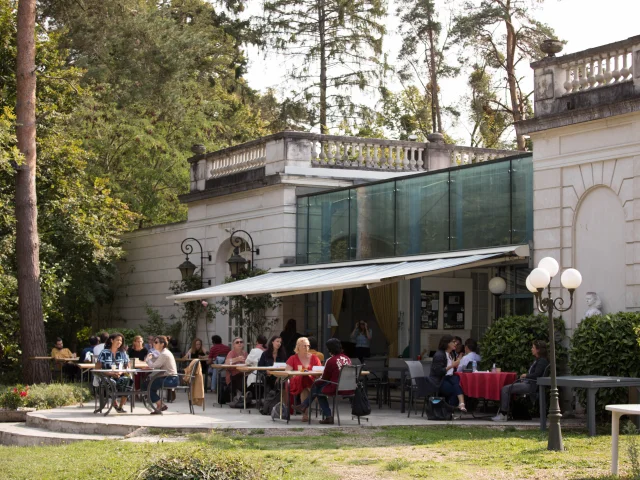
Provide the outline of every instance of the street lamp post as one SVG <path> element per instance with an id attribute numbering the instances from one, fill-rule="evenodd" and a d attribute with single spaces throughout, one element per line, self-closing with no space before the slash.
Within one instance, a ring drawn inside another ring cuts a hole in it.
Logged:
<path id="1" fill-rule="evenodd" d="M 254 243 L 250 234 L 244 230 L 234 230 L 230 236 L 230 242 L 233 248 L 233 254 L 227 262 L 229 264 L 232 276 L 235 277 L 245 268 L 247 261 L 245 258 L 240 255 L 240 247 L 243 241 L 241 237 L 236 236 L 237 233 L 243 233 L 248 237 L 250 242 L 251 262 L 251 270 L 254 270 L 255 266 L 254 261 L 254 255 L 260 255 L 260 248 L 254 248 Z"/>
<path id="2" fill-rule="evenodd" d="M 193 246 L 190 242 L 196 242 L 200 249 L 201 270 L 200 273 L 202 277 L 202 283 L 205 284 L 205 281 L 203 276 L 204 268 L 203 263 L 205 258 L 211 261 L 212 259 L 210 254 L 205 256 L 203 253 L 203 249 L 201 244 L 196 238 L 187 238 L 181 242 L 181 250 L 186 256 L 185 260 L 178 268 L 180 271 L 182 276 L 182 280 L 186 280 L 194 274 L 196 267 L 193 263 L 189 261 L 189 255 L 193 254 Z M 211 285 L 211 279 L 206 282 L 209 285 Z"/>
<path id="3" fill-rule="evenodd" d="M 526 281 L 527 288 L 535 294 L 536 306 L 541 313 L 547 313 L 549 318 L 550 370 L 550 392 L 549 425 L 548 450 L 560 451 L 564 450 L 560 424 L 561 413 L 560 409 L 556 375 L 555 334 L 553 311 L 566 312 L 572 307 L 574 291 L 579 287 L 582 281 L 581 274 L 576 270 L 571 268 L 564 271 L 561 277 L 561 284 L 569 291 L 570 301 L 568 307 L 563 307 L 564 301 L 563 297 L 552 298 L 550 281 L 559 272 L 559 266 L 556 260 L 551 257 L 545 257 L 539 263 L 538 268 L 532 270 Z M 541 296 L 547 287 L 547 297 Z"/>

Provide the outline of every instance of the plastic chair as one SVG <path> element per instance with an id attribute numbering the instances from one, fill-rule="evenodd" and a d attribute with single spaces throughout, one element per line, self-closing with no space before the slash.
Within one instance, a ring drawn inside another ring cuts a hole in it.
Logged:
<path id="1" fill-rule="evenodd" d="M 439 388 L 436 386 L 430 378 L 424 376 L 424 372 L 422 363 L 418 361 L 405 361 L 409 371 L 410 381 L 408 413 L 408 417 L 410 416 L 412 405 L 415 410 L 415 399 L 424 398 L 422 413 L 423 418 L 425 412 L 427 399 L 432 396 L 437 396 Z M 415 412 L 417 415 L 417 408 Z"/>
<path id="2" fill-rule="evenodd" d="M 312 403 L 314 399 L 321 396 L 326 398 L 333 397 L 333 411 L 337 417 L 339 427 L 340 425 L 340 418 L 337 400 L 338 396 L 345 398 L 354 398 L 357 385 L 357 379 L 362 368 L 362 365 L 344 365 L 340 371 L 338 382 L 332 382 L 325 380 L 321 380 L 322 382 L 330 384 L 336 385 L 336 391 L 333 395 L 329 395 L 321 393 L 313 395 L 311 399 L 310 404 Z M 348 394 L 340 393 L 342 392 L 351 391 L 354 393 Z M 360 426 L 360 417 L 358 417 L 358 423 Z M 311 421 L 309 415 L 309 425 Z"/>

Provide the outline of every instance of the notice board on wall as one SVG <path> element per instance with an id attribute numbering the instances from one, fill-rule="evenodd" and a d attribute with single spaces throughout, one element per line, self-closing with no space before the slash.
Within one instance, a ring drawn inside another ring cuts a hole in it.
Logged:
<path id="1" fill-rule="evenodd" d="M 439 298 L 439 291 L 421 291 L 421 329 L 438 329 Z"/>
<path id="2" fill-rule="evenodd" d="M 464 329 L 465 323 L 465 292 L 444 292 L 443 299 L 443 318 L 444 322 L 443 329 Z"/>

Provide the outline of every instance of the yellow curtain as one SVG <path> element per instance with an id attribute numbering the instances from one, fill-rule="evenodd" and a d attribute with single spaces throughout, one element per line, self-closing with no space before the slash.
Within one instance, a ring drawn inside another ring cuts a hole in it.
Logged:
<path id="1" fill-rule="evenodd" d="M 343 294 L 343 289 L 333 290 L 332 301 L 332 313 L 337 322 L 339 323 L 339 318 L 342 304 Z M 331 332 L 332 336 L 334 336 L 337 329 L 337 327 L 332 327 Z"/>
<path id="2" fill-rule="evenodd" d="M 398 351 L 398 287 L 397 283 L 391 283 L 386 285 L 369 289 L 370 297 L 374 312 L 376 316 L 377 322 L 389 344 L 389 358 L 397 357 Z"/>

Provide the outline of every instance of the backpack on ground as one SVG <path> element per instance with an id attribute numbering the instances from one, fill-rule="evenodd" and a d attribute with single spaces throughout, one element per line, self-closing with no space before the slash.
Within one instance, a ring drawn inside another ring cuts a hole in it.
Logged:
<path id="1" fill-rule="evenodd" d="M 368 416 L 371 412 L 371 408 L 370 403 L 365 390 L 362 384 L 358 384 L 356 388 L 352 402 L 352 415 L 359 417 Z"/>
<path id="2" fill-rule="evenodd" d="M 290 416 L 289 412 L 289 408 L 285 405 L 281 405 L 279 401 L 275 406 L 273 406 L 271 413 L 272 420 L 274 420 L 282 418 L 284 420 L 289 420 Z M 279 416 L 282 414 L 282 417 Z"/>
<path id="3" fill-rule="evenodd" d="M 229 408 L 234 408 L 243 409 L 244 407 L 245 400 L 243 395 L 239 394 L 237 394 L 228 404 Z"/>
<path id="4" fill-rule="evenodd" d="M 274 406 L 279 403 L 279 390 L 273 389 L 268 392 L 260 410 L 261 415 L 270 415 Z"/>
<path id="5" fill-rule="evenodd" d="M 532 418 L 529 410 L 530 406 L 529 400 L 527 397 L 517 396 L 512 400 L 510 413 L 513 420 L 531 420 Z"/>
<path id="6" fill-rule="evenodd" d="M 427 401 L 426 411 L 427 411 L 427 420 L 448 421 L 452 420 L 453 416 L 453 407 L 447 404 L 446 400 L 441 397 L 430 397 Z"/>

